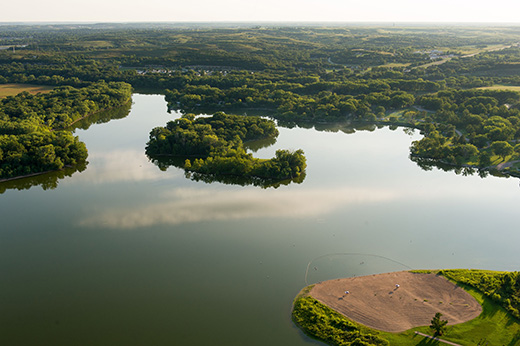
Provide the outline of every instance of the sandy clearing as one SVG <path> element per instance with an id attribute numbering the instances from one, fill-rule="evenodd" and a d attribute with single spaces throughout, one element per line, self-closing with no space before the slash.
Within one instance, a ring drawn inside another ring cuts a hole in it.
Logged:
<path id="1" fill-rule="evenodd" d="M 397 332 L 404 331 L 417 326 L 429 325 L 436 312 L 441 312 L 450 325 L 468 321 L 478 316 L 482 311 L 482 307 L 470 294 L 441 276 L 433 274 L 412 273 L 405 271 L 366 276 L 332 280 L 318 283 L 310 290 L 309 295 L 351 319 L 362 324 L 375 329 L 391 332 Z M 399 284 L 398 289 L 395 284 Z M 344 293 L 349 290 L 349 294 Z"/>

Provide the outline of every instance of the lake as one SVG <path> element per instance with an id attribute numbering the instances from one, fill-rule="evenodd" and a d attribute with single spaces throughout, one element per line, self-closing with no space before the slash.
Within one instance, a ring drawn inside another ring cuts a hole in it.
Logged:
<path id="1" fill-rule="evenodd" d="M 303 149 L 307 158 L 307 174 L 303 182 L 268 188 L 191 181 L 179 168 L 171 167 L 163 172 L 145 156 L 144 150 L 150 130 L 180 115 L 168 112 L 163 96 L 135 94 L 129 115 L 123 114 L 74 132 L 89 148 L 88 166 L 82 171 L 54 174 L 0 184 L 1 231 L 0 236 L 0 345 L 305 345 L 318 344 L 303 335 L 292 323 L 290 315 L 292 301 L 302 287 L 321 280 L 407 269 L 474 268 L 515 271 L 519 269 L 520 257 L 517 219 L 520 196 L 519 179 L 459 175 L 434 168 L 426 172 L 409 159 L 409 145 L 421 134 L 387 127 L 352 132 L 347 126 L 320 126 L 316 129 L 279 127 L 280 135 L 274 145 L 257 150 L 255 157 L 273 157 L 276 149 Z"/>

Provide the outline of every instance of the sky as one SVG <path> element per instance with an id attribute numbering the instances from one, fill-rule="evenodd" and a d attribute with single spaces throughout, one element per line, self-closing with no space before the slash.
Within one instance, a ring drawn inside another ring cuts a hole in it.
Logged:
<path id="1" fill-rule="evenodd" d="M 0 22 L 392 22 L 396 23 L 409 22 L 419 23 L 428 22 L 471 23 L 520 23 L 520 0 L 368 0 L 234 0 L 56 0 L 25 0 L 23 1 L 5 1 L 0 12 Z"/>

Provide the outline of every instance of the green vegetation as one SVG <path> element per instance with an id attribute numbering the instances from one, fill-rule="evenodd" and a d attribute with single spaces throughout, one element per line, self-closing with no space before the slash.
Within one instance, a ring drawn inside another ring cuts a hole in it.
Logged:
<path id="1" fill-rule="evenodd" d="M 288 124 L 314 124 L 351 121 L 418 128 L 426 137 L 412 145 L 411 158 L 424 168 L 436 165 L 458 169 L 488 171 L 500 170 L 503 174 L 520 175 L 519 132 L 519 92 L 513 86 L 520 85 L 520 48 L 518 44 L 519 27 L 372 27 L 368 26 L 344 27 L 249 27 L 245 25 L 232 28 L 206 26 L 155 24 L 151 27 L 143 24 L 23 26 L 9 25 L 0 28 L 0 46 L 17 46 L 16 51 L 0 50 L 0 84 L 12 83 L 81 88 L 103 81 L 128 83 L 137 90 L 152 90 L 165 93 L 169 108 L 184 113 L 266 113 Z M 56 120 L 65 123 L 76 117 L 67 110 Z M 491 86 L 505 86 L 505 90 L 496 90 Z"/>
<path id="2" fill-rule="evenodd" d="M 434 336 L 440 336 L 444 334 L 446 330 L 446 326 L 448 322 L 448 320 L 441 320 L 442 314 L 442 313 L 437 312 L 431 321 L 430 330 L 431 328 L 434 332 Z"/>
<path id="3" fill-rule="evenodd" d="M 483 311 L 477 318 L 461 324 L 445 326 L 445 330 L 442 335 L 442 339 L 463 345 L 507 345 L 516 346 L 520 345 L 520 326 L 519 319 L 514 316 L 520 295 L 518 282 L 519 272 L 499 272 L 480 270 L 471 270 L 457 269 L 437 271 L 442 275 L 462 286 L 467 291 L 482 305 Z M 392 333 L 373 330 L 358 324 L 308 296 L 311 286 L 302 291 L 295 300 L 293 307 L 293 320 L 308 335 L 332 345 L 350 345 L 353 340 L 350 336 L 356 334 L 362 340 L 362 335 L 369 335 L 371 341 L 363 340 L 366 344 L 410 346 L 428 344 L 439 345 L 443 344 L 415 334 L 415 330 L 432 336 L 432 329 L 428 326 L 419 327 L 400 333 Z M 412 271 L 429 273 L 433 271 Z M 439 326 L 442 321 L 439 315 Z"/>
<path id="4" fill-rule="evenodd" d="M 293 307 L 292 317 L 294 322 L 310 336 L 317 339 L 332 345 L 346 346 L 379 345 L 389 345 L 388 341 L 378 336 L 378 332 L 362 326 L 348 319 L 309 296 L 302 295 L 296 298 Z"/>
<path id="5" fill-rule="evenodd" d="M 429 123 L 422 126 L 426 137 L 413 143 L 411 149 L 412 156 L 430 159 L 453 165 L 466 165 L 483 168 L 494 166 L 501 162 L 518 160 L 520 156 L 520 147 L 516 144 L 520 137 L 520 112 L 517 107 L 520 99 L 520 94 L 514 91 L 500 90 L 483 90 L 472 89 L 468 90 L 444 90 L 432 95 L 424 95 L 418 102 L 420 106 L 437 111 L 429 117 Z"/>
<path id="6" fill-rule="evenodd" d="M 482 345 L 488 343 L 488 345 L 507 345 L 516 346 L 520 345 L 520 322 L 504 309 L 481 293 L 469 286 L 462 286 L 483 306 L 483 312 L 476 318 L 472 320 L 461 324 L 453 325 L 448 325 L 442 339 L 447 340 L 462 345 Z M 381 333 L 381 336 L 389 341 L 390 345 L 411 346 L 427 344 L 440 345 L 445 344 L 433 342 L 429 339 L 415 334 L 415 330 L 429 335 L 433 334 L 428 326 L 420 327 L 401 333 Z"/>
<path id="7" fill-rule="evenodd" d="M 458 270 L 443 270 L 439 271 L 440 274 L 450 279 L 463 284 L 468 285 L 477 289 L 495 302 L 502 306 L 515 317 L 520 319 L 520 272 L 500 272 L 480 270 L 466 270 L 460 269 Z"/>
<path id="8" fill-rule="evenodd" d="M 87 151 L 85 145 L 64 128 L 71 126 L 75 122 L 88 115 L 109 108 L 116 107 L 128 102 L 131 96 L 131 87 L 125 83 L 110 83 L 98 82 L 84 88 L 78 89 L 68 86 L 59 87 L 49 93 L 33 95 L 27 92 L 5 98 L 0 100 L 0 178 L 4 179 L 61 169 L 66 166 L 72 166 L 84 162 L 87 157 Z"/>
<path id="9" fill-rule="evenodd" d="M 187 171 L 205 174 L 251 177 L 273 180 L 281 180 L 298 178 L 303 175 L 306 167 L 306 162 L 302 149 L 292 152 L 285 150 L 278 150 L 275 157 L 269 160 L 256 159 L 244 149 L 243 141 L 249 141 L 276 137 L 278 132 L 273 121 L 256 117 L 251 117 L 228 115 L 218 111 L 211 117 L 199 117 L 189 114 L 169 123 L 164 127 L 157 127 L 151 131 L 149 141 L 146 148 L 146 154 L 152 157 L 165 156 L 175 156 L 186 157 L 184 167 Z"/>

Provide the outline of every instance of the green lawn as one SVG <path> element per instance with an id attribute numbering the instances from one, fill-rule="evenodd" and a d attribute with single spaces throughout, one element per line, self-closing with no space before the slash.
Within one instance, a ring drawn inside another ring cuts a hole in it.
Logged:
<path id="1" fill-rule="evenodd" d="M 516 346 L 520 346 L 520 321 L 511 316 L 507 311 L 476 290 L 468 286 L 463 286 L 483 307 L 483 311 L 480 316 L 468 322 L 452 326 L 448 326 L 447 333 L 440 338 L 462 345 L 467 346 L 477 345 L 485 339 L 484 345 L 493 346 L 497 345 Z M 419 327 L 402 333 L 389 333 L 381 332 L 380 336 L 388 340 L 391 345 L 407 346 L 418 345 L 447 345 L 415 334 L 416 330 L 433 336 L 433 334 L 429 327 Z"/>

